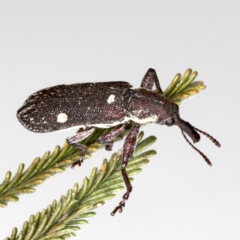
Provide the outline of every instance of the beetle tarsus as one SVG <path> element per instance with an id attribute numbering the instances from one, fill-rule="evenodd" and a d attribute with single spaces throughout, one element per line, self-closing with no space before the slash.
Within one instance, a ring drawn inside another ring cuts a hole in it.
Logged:
<path id="1" fill-rule="evenodd" d="M 83 162 L 83 160 L 78 160 L 74 162 L 71 166 L 71 168 L 73 168 L 77 165 L 80 167 Z"/>
<path id="2" fill-rule="evenodd" d="M 130 192 L 128 191 L 123 195 L 123 199 L 122 200 L 116 208 L 112 211 L 111 215 L 114 216 L 117 211 L 120 213 L 123 211 L 123 207 L 125 207 L 125 200 L 127 200 L 129 198 L 130 194 Z"/>
<path id="3" fill-rule="evenodd" d="M 109 142 L 107 145 L 106 143 L 105 150 L 110 151 L 112 150 L 113 145 L 113 141 Z"/>
<path id="4" fill-rule="evenodd" d="M 118 206 L 112 211 L 111 216 L 114 216 L 117 211 L 119 211 L 120 214 L 122 212 L 122 208 L 123 206 L 119 204 L 119 206 Z"/>
<path id="5" fill-rule="evenodd" d="M 73 168 L 77 165 L 80 167 L 82 165 L 83 161 L 83 157 L 85 156 L 87 148 L 83 145 L 80 146 L 84 148 L 81 148 L 81 155 L 79 159 L 80 160 L 75 161 L 71 166 L 71 168 Z M 73 145 L 74 147 L 79 148 L 79 146 L 77 147 Z"/>

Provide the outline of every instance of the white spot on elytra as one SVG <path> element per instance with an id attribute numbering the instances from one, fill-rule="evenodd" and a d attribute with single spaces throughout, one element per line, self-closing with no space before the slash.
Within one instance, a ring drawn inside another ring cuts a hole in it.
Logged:
<path id="1" fill-rule="evenodd" d="M 115 101 L 115 95 L 110 95 L 107 100 L 108 103 L 110 104 Z"/>
<path id="2" fill-rule="evenodd" d="M 61 113 L 57 115 L 57 122 L 63 123 L 67 121 L 68 119 L 68 118 L 67 114 L 63 113 Z"/>

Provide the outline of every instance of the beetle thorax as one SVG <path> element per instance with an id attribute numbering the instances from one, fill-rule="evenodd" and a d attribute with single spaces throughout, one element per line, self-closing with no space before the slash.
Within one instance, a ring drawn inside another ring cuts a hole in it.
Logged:
<path id="1" fill-rule="evenodd" d="M 140 89 L 133 90 L 129 102 L 128 110 L 129 118 L 135 122 L 140 124 L 144 124 L 156 122 L 160 122 L 159 121 L 160 118 L 162 123 L 163 118 L 167 118 L 171 117 L 169 116 L 165 113 L 164 109 L 166 105 L 170 107 L 171 108 L 172 107 L 172 103 L 167 100 L 164 96 L 156 92 L 150 91 L 144 88 L 138 88 Z"/>

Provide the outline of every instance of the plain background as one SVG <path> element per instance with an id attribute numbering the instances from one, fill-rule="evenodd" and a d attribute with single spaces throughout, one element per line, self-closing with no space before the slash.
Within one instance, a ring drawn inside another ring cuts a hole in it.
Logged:
<path id="1" fill-rule="evenodd" d="M 197 145 L 211 160 L 213 164 L 212 168 L 207 165 L 199 154 L 186 143 L 177 127 L 168 128 L 153 124 L 142 128 L 146 135 L 156 135 L 158 139 L 151 149 L 156 149 L 158 153 L 135 179 L 132 194 L 122 214 L 111 217 L 110 213 L 120 200 L 123 192 L 97 211 L 97 217 L 88 219 L 90 224 L 77 233 L 78 237 L 72 239 L 155 239 L 170 240 L 174 239 L 209 240 L 240 239 L 240 191 L 239 127 L 240 25 L 240 1 L 205 1 L 156 1 L 152 0 L 144 1 L 58 1 L 0 1 L 0 69 L 1 149 L 0 183 L 4 179 L 5 173 L 9 170 L 15 173 L 20 163 L 24 163 L 28 167 L 34 158 L 43 155 L 46 150 L 52 151 L 57 144 L 62 145 L 66 138 L 74 133 L 74 130 L 56 133 L 38 134 L 27 131 L 17 120 L 16 111 L 30 94 L 43 88 L 59 84 L 79 82 L 121 80 L 129 81 L 134 87 L 138 87 L 148 67 L 156 68 L 162 88 L 166 88 L 176 73 L 184 73 L 187 68 L 199 71 L 198 80 L 203 80 L 208 87 L 197 96 L 181 104 L 181 117 L 195 126 L 210 133 L 220 141 L 222 145 L 220 149 L 216 147 L 205 137 Z M 6 208 L 0 210 L 0 239 L 10 236 L 13 226 L 21 230 L 23 224 L 30 216 L 47 207 L 53 200 L 57 199 L 77 182 L 81 185 L 84 175 L 89 176 L 91 169 L 95 166 L 99 166 L 105 157 L 109 158 L 111 153 L 102 150 L 91 159 L 85 162 L 82 168 L 68 169 L 65 173 L 56 175 L 38 187 L 34 194 L 20 196 L 20 201 L 16 203 L 11 202 Z M 113 151 L 117 151 L 122 146 L 122 142 L 115 145 Z"/>

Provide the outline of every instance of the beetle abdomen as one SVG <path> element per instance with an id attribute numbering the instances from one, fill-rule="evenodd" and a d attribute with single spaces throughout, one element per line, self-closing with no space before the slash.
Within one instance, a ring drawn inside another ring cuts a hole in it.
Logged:
<path id="1" fill-rule="evenodd" d="M 125 92 L 132 87 L 128 82 L 105 82 L 103 83 L 89 83 L 66 85 L 60 85 L 40 90 L 29 97 L 18 111 L 17 116 L 19 120 L 28 130 L 36 132 L 49 132 L 69 128 L 75 126 L 104 124 L 109 125 L 113 124 L 115 122 L 120 122 L 125 120 Z"/>

